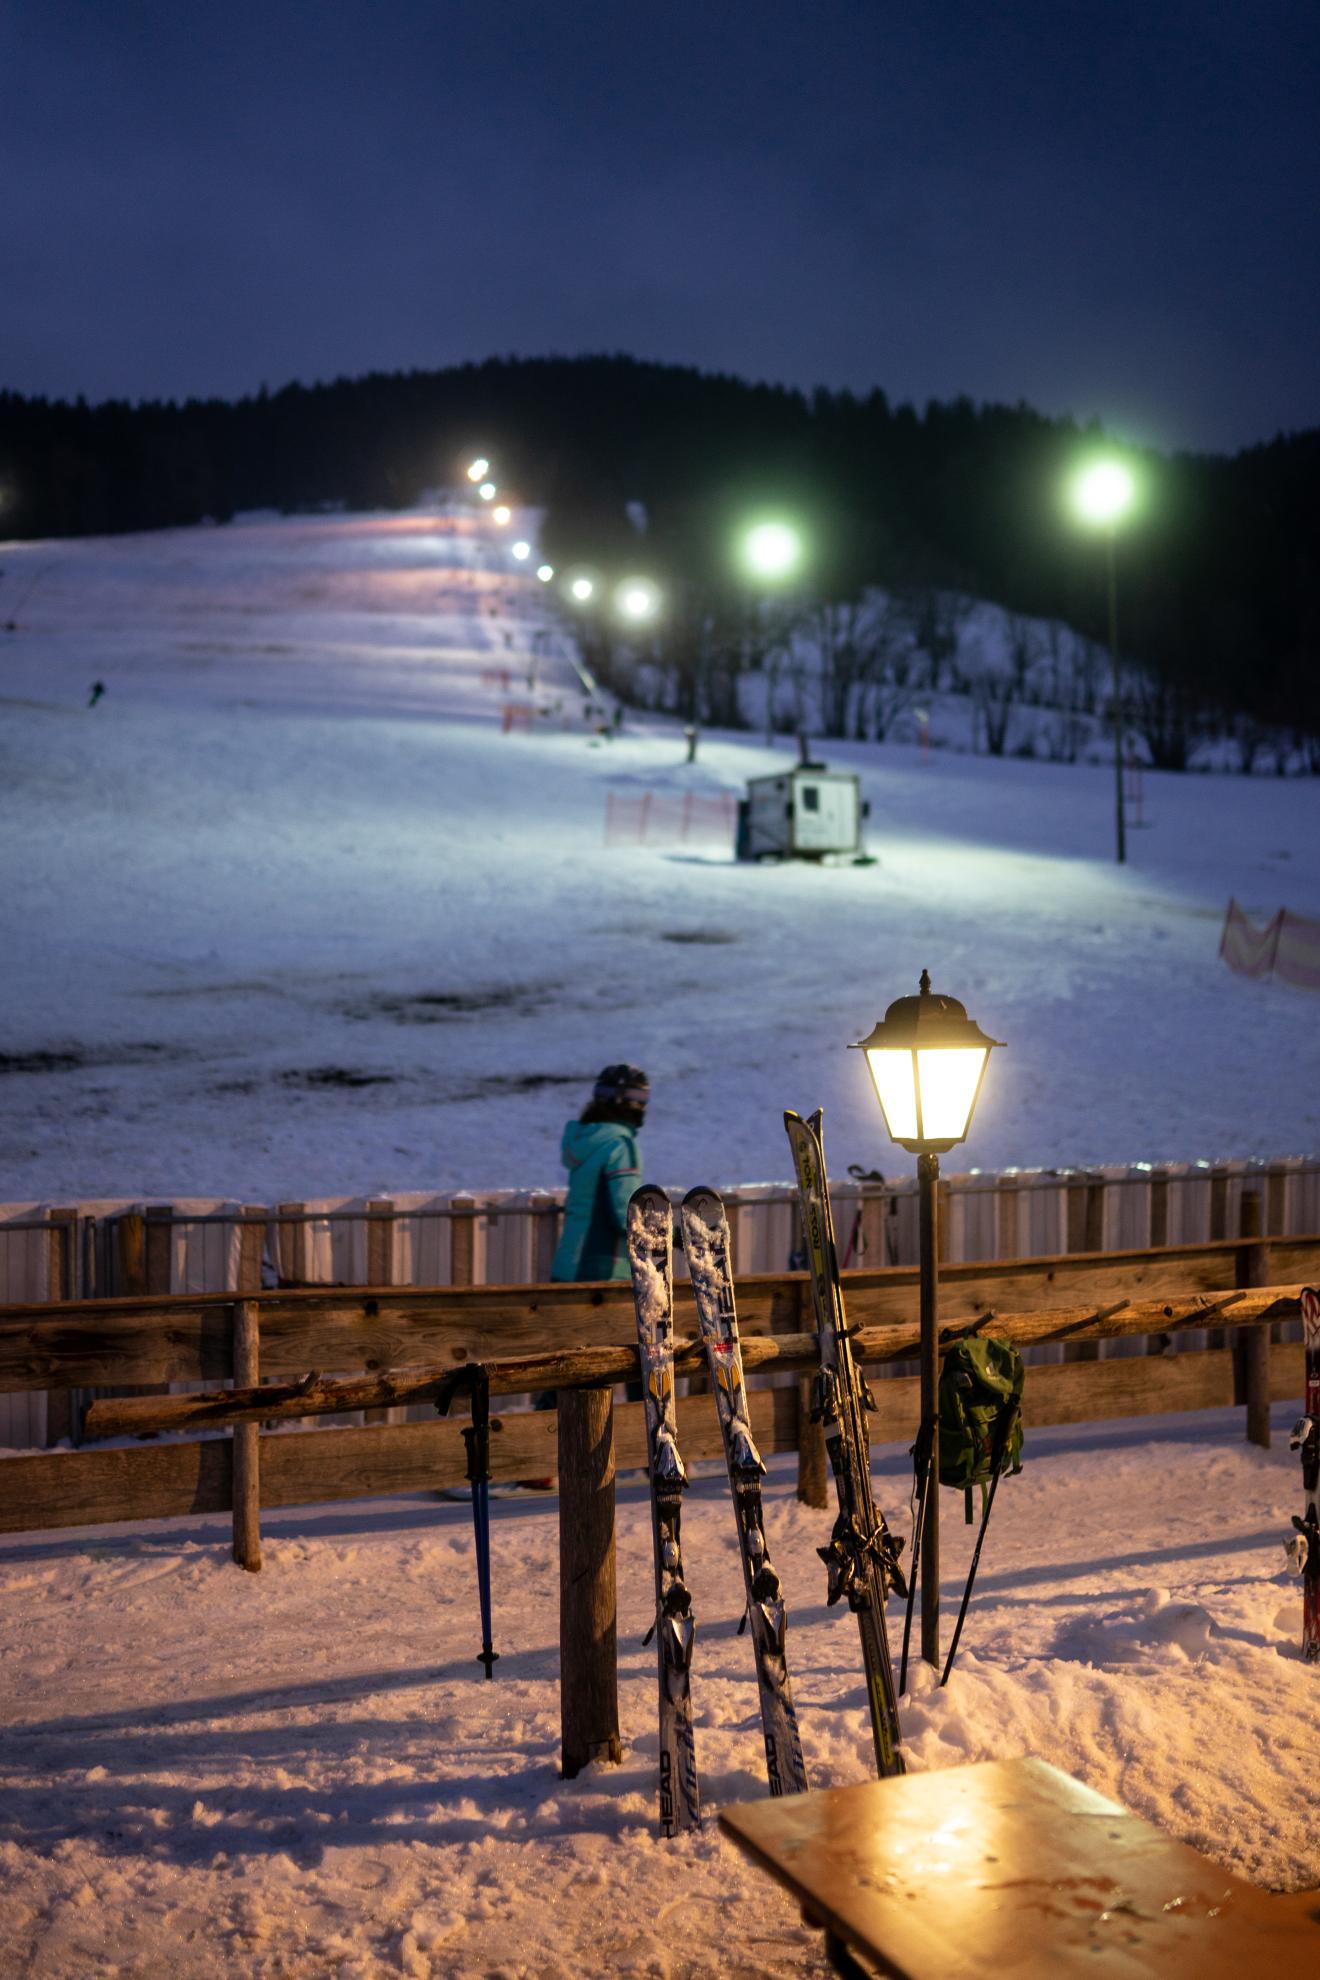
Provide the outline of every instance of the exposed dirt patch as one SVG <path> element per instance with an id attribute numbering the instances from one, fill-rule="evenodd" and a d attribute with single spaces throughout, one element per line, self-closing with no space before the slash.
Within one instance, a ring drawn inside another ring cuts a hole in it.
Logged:
<path id="1" fill-rule="evenodd" d="M 290 1070 L 277 1075 L 277 1083 L 285 1087 L 315 1090 L 329 1088 L 352 1089 L 397 1084 L 396 1075 L 377 1073 L 333 1066 L 304 1069 Z"/>
<path id="2" fill-rule="evenodd" d="M 719 930 L 698 929 L 661 932 L 659 939 L 666 942 L 683 945 L 714 946 L 732 944 L 737 942 L 739 938 L 731 933 Z"/>
<path id="3" fill-rule="evenodd" d="M 45 1048 L 26 1053 L 0 1054 L 0 1076 L 72 1071 L 85 1068 L 105 1069 L 187 1057 L 192 1055 L 160 1043 L 144 1042 L 110 1048 L 90 1049 L 78 1047 Z"/>
<path id="4" fill-rule="evenodd" d="M 431 1025 L 490 1015 L 531 1015 L 551 1001 L 557 984 L 504 984 L 475 989 L 426 991 L 410 995 L 381 994 L 359 999 L 343 1006 L 343 1014 L 352 1021 L 368 1021 L 381 1018 L 403 1025 Z"/>
<path id="5" fill-rule="evenodd" d="M 55 1051 L 51 1049 L 22 1054 L 0 1054 L 0 1075 L 40 1073 L 75 1069 L 87 1063 L 84 1053 L 75 1050 Z"/>

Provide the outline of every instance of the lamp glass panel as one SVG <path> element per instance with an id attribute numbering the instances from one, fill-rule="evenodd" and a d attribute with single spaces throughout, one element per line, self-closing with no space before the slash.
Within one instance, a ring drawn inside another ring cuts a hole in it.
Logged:
<path id="1" fill-rule="evenodd" d="M 901 1048 L 867 1049 L 866 1056 L 891 1139 L 914 1140 L 918 1134 L 913 1051 Z"/>
<path id="2" fill-rule="evenodd" d="M 966 1133 L 988 1047 L 928 1047 L 917 1052 L 921 1120 L 920 1139 L 928 1141 L 962 1139 Z"/>

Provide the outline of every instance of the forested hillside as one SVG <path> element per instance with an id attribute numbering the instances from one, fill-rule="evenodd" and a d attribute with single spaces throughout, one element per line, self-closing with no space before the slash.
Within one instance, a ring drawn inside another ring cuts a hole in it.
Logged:
<path id="1" fill-rule="evenodd" d="M 404 506 L 456 475 L 458 463 L 477 447 L 499 461 L 502 489 L 547 509 L 544 541 L 552 557 L 589 561 L 608 573 L 640 565 L 667 585 L 676 609 L 665 638 L 725 654 L 744 651 L 749 595 L 730 558 L 730 532 L 751 509 L 791 511 L 810 544 L 805 581 L 815 603 L 846 605 L 877 585 L 904 599 L 938 652 L 942 600 L 959 593 L 1104 636 L 1103 553 L 1069 515 L 1061 493 L 1069 470 L 1103 435 L 1019 406 L 891 406 L 883 392 L 809 394 L 620 357 L 514 360 L 265 391 L 236 403 L 67 405 L 0 393 L 0 535 L 24 538 L 143 529 L 228 518 L 241 509 Z M 1177 761 L 1190 713 L 1232 712 L 1294 731 L 1320 732 L 1320 432 L 1308 431 L 1229 457 L 1135 455 L 1143 496 L 1120 544 L 1123 651 L 1150 670 L 1167 702 L 1168 760 Z M 712 716 L 721 672 L 693 661 L 677 671 Z M 12 615 L 0 576 L 0 623 Z"/>

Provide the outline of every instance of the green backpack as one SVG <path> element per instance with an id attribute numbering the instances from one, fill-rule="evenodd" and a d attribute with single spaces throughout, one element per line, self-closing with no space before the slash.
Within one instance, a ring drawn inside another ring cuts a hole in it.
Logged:
<path id="1" fill-rule="evenodd" d="M 938 1392 L 939 1438 L 939 1477 L 942 1485 L 965 1489 L 967 1522 L 972 1520 L 972 1486 L 980 1483 L 983 1501 L 993 1471 L 995 1447 L 1000 1446 L 999 1472 L 1020 1472 L 1023 1440 L 1021 1409 L 1025 1370 L 1021 1355 L 1011 1343 L 990 1338 L 971 1337 L 954 1343 L 943 1357 Z"/>

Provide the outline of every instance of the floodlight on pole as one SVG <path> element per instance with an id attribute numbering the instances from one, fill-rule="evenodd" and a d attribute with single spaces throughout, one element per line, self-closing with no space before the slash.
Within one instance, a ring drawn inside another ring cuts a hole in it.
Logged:
<path id="1" fill-rule="evenodd" d="M 547 563 L 539 565 L 536 572 L 537 579 L 543 583 L 551 582 L 555 574 L 554 567 Z"/>
<path id="2" fill-rule="evenodd" d="M 1076 475 L 1071 487 L 1072 505 L 1082 522 L 1103 532 L 1105 543 L 1109 644 L 1111 656 L 1115 783 L 1116 863 L 1126 862 L 1126 840 L 1123 781 L 1123 726 L 1121 680 L 1118 644 L 1116 543 L 1117 527 L 1131 507 L 1137 491 L 1134 478 L 1124 463 L 1111 457 L 1092 461 Z"/>
<path id="3" fill-rule="evenodd" d="M 489 474 L 490 462 L 484 457 L 478 457 L 471 462 L 466 470 L 469 481 L 475 483 L 479 483 Z"/>
<path id="4" fill-rule="evenodd" d="M 803 543 L 800 533 L 792 524 L 780 519 L 767 519 L 752 525 L 743 536 L 741 548 L 744 561 L 753 575 L 762 581 L 779 582 L 791 578 L 800 566 L 803 555 Z"/>
<path id="5" fill-rule="evenodd" d="M 579 575 L 571 580 L 569 587 L 571 597 L 580 604 L 588 603 L 594 595 L 595 586 L 592 580 L 584 575 Z"/>
<path id="6" fill-rule="evenodd" d="M 870 1034 L 853 1048 L 863 1051 L 890 1138 L 918 1156 L 919 1210 L 919 1302 L 921 1423 L 917 1442 L 919 1535 L 913 1547 L 920 1564 L 922 1659 L 939 1666 L 939 1437 L 938 1414 L 939 1343 L 937 1320 L 939 1155 L 966 1139 L 991 1050 L 1002 1043 L 985 1035 L 956 999 L 931 993 L 929 973 L 922 970 L 918 995 L 896 999 Z"/>
<path id="7" fill-rule="evenodd" d="M 517 561 L 524 562 L 531 556 L 531 546 L 528 542 L 521 540 L 512 544 L 511 553 Z"/>
<path id="8" fill-rule="evenodd" d="M 499 504 L 492 511 L 492 519 L 497 526 L 505 526 L 511 521 L 512 511 L 507 505 Z"/>
<path id="9" fill-rule="evenodd" d="M 648 623 L 656 617 L 660 604 L 659 590 L 651 580 L 644 578 L 632 578 L 624 581 L 615 591 L 615 605 L 621 616 L 634 625 Z"/>

